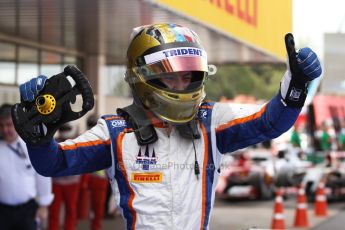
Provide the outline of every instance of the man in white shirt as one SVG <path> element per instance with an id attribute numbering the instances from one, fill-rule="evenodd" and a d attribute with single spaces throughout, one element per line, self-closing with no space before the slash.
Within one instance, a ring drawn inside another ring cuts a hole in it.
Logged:
<path id="1" fill-rule="evenodd" d="M 51 179 L 37 174 L 31 164 L 24 141 L 18 135 L 14 128 L 11 116 L 11 105 L 5 104 L 0 107 L 0 136 L 3 138 L 0 141 L 0 225 L 1 230 L 36 230 L 37 226 L 36 220 L 43 220 L 47 218 L 48 210 L 47 208 L 53 200 L 53 195 L 51 191 Z"/>

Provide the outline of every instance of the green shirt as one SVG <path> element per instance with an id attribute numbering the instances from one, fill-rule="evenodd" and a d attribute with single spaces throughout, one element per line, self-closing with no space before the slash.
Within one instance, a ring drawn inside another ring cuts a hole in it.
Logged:
<path id="1" fill-rule="evenodd" d="M 292 131 L 290 139 L 290 143 L 294 146 L 299 147 L 301 147 L 301 140 L 298 133 L 296 131 Z"/>
<path id="2" fill-rule="evenodd" d="M 321 150 L 326 151 L 330 150 L 331 148 L 331 141 L 330 137 L 331 138 L 329 134 L 327 132 L 323 132 L 321 136 L 320 144 L 321 146 Z"/>

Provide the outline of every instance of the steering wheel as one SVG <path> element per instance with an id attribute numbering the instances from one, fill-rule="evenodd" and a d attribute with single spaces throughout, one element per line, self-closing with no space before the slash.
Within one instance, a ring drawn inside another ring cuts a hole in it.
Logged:
<path id="1" fill-rule="evenodd" d="M 35 145 L 49 141 L 54 135 L 60 126 L 67 122 L 80 118 L 93 108 L 94 104 L 94 99 L 92 89 L 88 80 L 84 74 L 74 65 L 69 65 L 65 67 L 63 72 L 53 76 L 47 80 L 43 89 L 33 102 L 22 101 L 12 106 L 12 119 L 16 130 L 20 137 L 27 143 Z M 72 110 L 71 105 L 75 103 L 77 95 L 81 95 L 83 102 L 81 111 L 76 112 Z"/>

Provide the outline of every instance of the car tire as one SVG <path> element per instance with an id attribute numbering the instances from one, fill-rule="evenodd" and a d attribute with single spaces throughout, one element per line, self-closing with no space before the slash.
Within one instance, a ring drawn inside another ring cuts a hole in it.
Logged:
<path id="1" fill-rule="evenodd" d="M 274 196 L 274 192 L 273 185 L 271 184 L 267 184 L 264 179 L 264 175 L 262 174 L 254 174 L 251 180 L 253 183 L 253 184 L 257 190 L 257 199 L 264 200 L 268 200 L 273 198 Z"/>

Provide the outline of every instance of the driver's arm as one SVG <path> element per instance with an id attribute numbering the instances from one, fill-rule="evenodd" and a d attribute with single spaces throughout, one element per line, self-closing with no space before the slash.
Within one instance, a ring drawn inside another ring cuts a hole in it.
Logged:
<path id="1" fill-rule="evenodd" d="M 36 146 L 27 144 L 30 158 L 33 166 L 38 173 L 44 176 L 52 177 L 70 175 L 87 173 L 103 169 L 110 167 L 112 162 L 111 157 L 111 153 L 109 133 L 107 129 L 107 125 L 103 119 L 100 119 L 96 126 L 82 134 L 78 137 L 72 140 L 68 140 L 64 142 L 58 143 L 53 139 L 46 143 Z"/>

